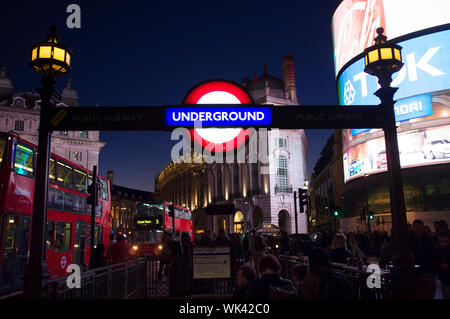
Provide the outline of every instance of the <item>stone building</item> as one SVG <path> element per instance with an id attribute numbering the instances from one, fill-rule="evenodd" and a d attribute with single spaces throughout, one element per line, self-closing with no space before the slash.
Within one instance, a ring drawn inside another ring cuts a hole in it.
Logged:
<path id="1" fill-rule="evenodd" d="M 40 97 L 38 93 L 26 92 L 13 93 L 13 85 L 10 79 L 6 76 L 5 67 L 2 67 L 0 75 L 0 131 L 5 132 L 13 131 L 25 140 L 37 145 L 38 141 L 38 134 L 40 101 Z M 99 141 L 99 131 L 58 131 L 52 133 L 51 144 L 51 152 L 56 154 L 91 170 L 95 164 L 98 166 L 99 157 L 99 153 L 105 142 Z M 76 91 L 71 87 L 71 79 L 69 78 L 67 83 L 67 87 L 63 89 L 58 107 L 78 106 L 78 96 Z"/>
<path id="2" fill-rule="evenodd" d="M 207 163 L 203 154 L 192 154 L 192 157 L 201 159 L 202 163 L 187 163 L 181 158 L 175 162 L 171 162 L 156 178 L 155 189 L 160 195 L 162 200 L 171 201 L 193 210 L 194 232 L 201 233 L 209 229 L 215 234 L 221 227 L 229 233 L 245 231 L 266 224 L 273 224 L 290 233 L 295 232 L 293 191 L 303 187 L 306 176 L 306 164 L 307 142 L 304 130 L 269 130 L 265 136 L 267 148 L 267 160 L 249 164 L 247 149 L 245 163 Z M 241 84 L 252 97 L 256 104 L 289 105 L 298 105 L 297 89 L 295 83 L 294 60 L 291 54 L 286 54 L 282 61 L 284 81 L 269 74 L 265 65 L 263 74 L 253 80 L 245 78 Z M 225 204 L 234 204 L 236 209 L 233 215 L 207 215 L 204 208 L 210 204 Z M 305 214 L 298 214 L 298 233 L 307 233 Z"/>
<path id="3" fill-rule="evenodd" d="M 311 229 L 318 229 L 324 227 L 331 231 L 339 227 L 339 219 L 335 220 L 332 214 L 332 209 L 338 207 L 342 209 L 343 203 L 343 191 L 344 187 L 342 155 L 342 130 L 334 130 L 334 132 L 327 141 L 322 151 L 320 156 L 315 165 L 309 186 L 310 220 Z"/>

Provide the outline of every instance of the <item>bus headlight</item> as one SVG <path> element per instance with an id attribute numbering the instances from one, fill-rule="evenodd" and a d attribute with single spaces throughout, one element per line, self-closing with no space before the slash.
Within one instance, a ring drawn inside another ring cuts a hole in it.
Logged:
<path id="1" fill-rule="evenodd" d="M 136 245 L 134 245 L 133 248 L 134 250 L 138 250 L 138 246 Z"/>
<path id="2" fill-rule="evenodd" d="M 159 245 L 158 248 L 160 250 L 162 250 L 163 246 L 161 245 Z"/>
<path id="3" fill-rule="evenodd" d="M 275 248 L 278 249 L 279 247 L 278 243 L 277 245 L 276 243 Z"/>

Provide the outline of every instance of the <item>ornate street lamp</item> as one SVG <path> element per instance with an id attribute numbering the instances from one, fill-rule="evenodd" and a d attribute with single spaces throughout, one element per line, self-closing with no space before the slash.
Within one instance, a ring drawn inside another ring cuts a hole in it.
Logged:
<path id="1" fill-rule="evenodd" d="M 46 286 L 48 275 L 48 269 L 45 259 L 45 245 L 47 210 L 48 182 L 50 147 L 51 132 L 48 126 L 48 110 L 56 106 L 54 99 L 60 98 L 54 87 L 56 77 L 66 74 L 71 70 L 70 65 L 72 54 L 71 50 L 67 47 L 59 43 L 59 39 L 56 32 L 56 27 L 50 27 L 50 33 L 47 37 L 46 41 L 35 43 L 31 49 L 31 67 L 41 75 L 41 81 L 44 87 L 37 90 L 41 97 L 40 110 L 40 120 L 38 140 L 37 159 L 35 175 L 35 184 L 30 246 L 30 253 L 24 276 L 24 295 L 28 298 L 46 298 Z"/>
<path id="2" fill-rule="evenodd" d="M 388 173 L 390 189 L 390 203 L 392 219 L 391 242 L 393 250 L 393 263 L 398 281 L 394 291 L 394 297 L 403 298 L 412 298 L 416 296 L 415 284 L 416 282 L 413 271 L 413 259 L 410 254 L 409 234 L 407 227 L 407 221 L 398 145 L 393 96 L 398 89 L 390 87 L 392 80 L 392 75 L 397 72 L 402 68 L 403 64 L 401 60 L 401 46 L 387 41 L 387 37 L 383 35 L 383 28 L 376 29 L 378 35 L 375 39 L 375 45 L 369 47 L 364 51 L 365 67 L 364 71 L 369 74 L 376 76 L 381 87 L 377 90 L 374 94 L 380 98 L 382 109 L 386 116 L 387 121 L 383 129 L 385 136 L 386 152 L 388 167 Z"/>

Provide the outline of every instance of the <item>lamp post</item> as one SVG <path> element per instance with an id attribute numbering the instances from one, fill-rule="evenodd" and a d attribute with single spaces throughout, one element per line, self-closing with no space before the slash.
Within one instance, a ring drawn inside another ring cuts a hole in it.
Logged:
<path id="1" fill-rule="evenodd" d="M 392 75 L 397 72 L 402 68 L 403 64 L 401 60 L 401 47 L 393 43 L 387 42 L 387 37 L 383 35 L 383 28 L 379 28 L 375 31 L 379 34 L 375 38 L 375 44 L 364 51 L 365 67 L 364 71 L 369 74 L 377 77 L 380 87 L 374 94 L 380 98 L 382 109 L 388 119 L 384 128 L 389 183 L 390 189 L 390 203 L 392 219 L 392 229 L 391 234 L 393 249 L 393 262 L 394 268 L 398 276 L 398 281 L 394 291 L 394 297 L 403 298 L 408 298 L 415 297 L 415 291 L 412 286 L 416 282 L 413 278 L 413 260 L 410 253 L 409 237 L 408 233 L 406 212 L 399 154 L 394 107 L 395 102 L 393 97 L 398 88 L 389 87 L 392 81 Z"/>
<path id="2" fill-rule="evenodd" d="M 31 49 L 31 59 L 30 66 L 41 75 L 41 80 L 43 87 L 37 90 L 41 97 L 40 110 L 40 120 L 38 140 L 37 159 L 35 178 L 34 200 L 30 244 L 30 251 L 28 263 L 25 270 L 24 279 L 24 295 L 28 298 L 42 298 L 46 296 L 46 285 L 48 274 L 48 269 L 45 259 L 45 245 L 47 210 L 48 178 L 49 165 L 51 132 L 47 124 L 48 111 L 55 106 L 54 100 L 60 98 L 54 87 L 56 77 L 67 73 L 71 70 L 70 63 L 72 53 L 69 48 L 59 43 L 59 38 L 56 32 L 56 27 L 51 27 L 50 32 L 45 41 L 35 43 Z"/>

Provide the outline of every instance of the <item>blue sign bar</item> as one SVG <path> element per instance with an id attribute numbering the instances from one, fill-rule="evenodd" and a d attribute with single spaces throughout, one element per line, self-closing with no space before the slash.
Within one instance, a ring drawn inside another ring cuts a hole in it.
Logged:
<path id="1" fill-rule="evenodd" d="M 166 125 L 171 126 L 194 126 L 196 122 L 201 122 L 202 126 L 213 126 L 215 127 L 233 125 L 240 125 L 244 126 L 255 125 L 271 125 L 272 123 L 271 109 L 266 107 L 250 107 L 240 106 L 236 108 L 234 107 L 221 107 L 185 107 L 167 108 L 165 116 Z"/>

